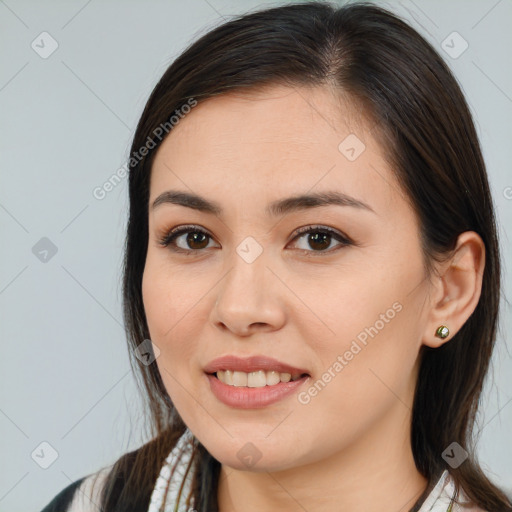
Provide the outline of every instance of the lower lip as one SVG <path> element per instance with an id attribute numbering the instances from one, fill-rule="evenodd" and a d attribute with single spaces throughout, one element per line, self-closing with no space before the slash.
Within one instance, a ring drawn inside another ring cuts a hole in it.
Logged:
<path id="1" fill-rule="evenodd" d="M 277 402 L 294 393 L 299 387 L 305 383 L 309 376 L 303 377 L 295 381 L 281 382 L 275 385 L 256 388 L 242 387 L 233 386 L 222 383 L 215 375 L 207 374 L 211 390 L 218 400 L 229 406 L 241 409 L 250 409 L 261 408 Z"/>

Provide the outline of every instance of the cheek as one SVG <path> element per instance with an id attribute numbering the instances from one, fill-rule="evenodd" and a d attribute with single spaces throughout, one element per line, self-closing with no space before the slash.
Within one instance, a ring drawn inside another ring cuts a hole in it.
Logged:
<path id="1" fill-rule="evenodd" d="M 201 340 L 201 330 L 207 320 L 204 302 L 208 300 L 207 294 L 208 286 L 197 274 L 191 274 L 172 268 L 161 254 L 154 255 L 149 250 L 142 282 L 143 301 L 150 337 L 160 350 L 160 355 L 157 359 L 157 364 L 169 394 L 177 392 L 180 385 L 202 374 L 197 363 L 199 341 Z"/>
<path id="2" fill-rule="evenodd" d="M 323 319 L 332 331 L 330 336 L 316 338 L 313 349 L 320 358 L 316 378 L 320 380 L 315 389 L 306 390 L 313 398 L 321 394 L 324 408 L 330 403 L 339 403 L 348 411 L 359 411 L 363 417 L 371 413 L 363 411 L 366 405 L 396 399 L 393 393 L 406 397 L 410 391 L 411 380 L 421 341 L 422 323 L 419 317 L 425 291 L 423 287 L 417 287 L 414 293 L 410 293 L 414 283 L 421 282 L 421 269 L 408 275 L 390 272 L 369 272 L 364 275 L 355 272 L 343 279 L 343 284 L 319 296 L 315 303 L 319 307 L 323 306 Z M 304 395 L 305 402 L 310 397 Z"/>
<path id="3" fill-rule="evenodd" d="M 307 304 L 312 306 L 307 314 L 296 318 L 302 325 L 303 332 L 310 332 L 308 339 L 311 339 L 313 327 L 317 328 L 317 334 L 314 338 L 314 349 L 319 355 L 324 354 L 332 358 L 333 353 L 341 354 L 350 349 L 353 340 L 357 340 L 361 346 L 375 338 L 385 337 L 390 330 L 390 326 L 398 322 L 400 314 L 396 309 L 402 309 L 402 295 L 399 283 L 384 269 L 359 268 L 352 267 L 335 269 L 327 275 L 315 280 L 317 284 L 313 286 L 310 279 L 301 278 L 295 282 L 294 292 Z M 325 364 L 329 363 L 323 356 L 321 361 Z M 338 276 L 337 280 L 332 278 Z"/>
<path id="4" fill-rule="evenodd" d="M 341 337 L 327 349 L 322 352 L 322 362 L 326 364 L 299 396 L 299 414 L 308 419 L 308 430 L 312 433 L 335 429 L 337 440 L 343 444 L 348 445 L 390 411 L 397 408 L 404 415 L 412 405 L 415 377 L 415 362 L 418 355 L 413 343 L 409 343 L 403 328 L 408 322 L 406 311 L 404 307 L 394 315 L 383 327 L 379 321 L 368 324 L 362 329 L 356 325 L 351 327 L 355 336 Z"/>
<path id="5" fill-rule="evenodd" d="M 142 289 L 143 303 L 151 335 L 161 340 L 171 336 L 178 325 L 187 321 L 188 314 L 193 311 L 194 307 L 198 300 L 198 291 L 193 288 L 198 286 L 197 279 L 191 278 L 185 272 L 172 268 L 162 255 L 150 250 L 148 254 L 142 280 Z"/>

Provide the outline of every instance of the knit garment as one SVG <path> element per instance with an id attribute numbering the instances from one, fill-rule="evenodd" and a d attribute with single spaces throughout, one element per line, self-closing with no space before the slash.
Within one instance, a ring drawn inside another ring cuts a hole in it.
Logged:
<path id="1" fill-rule="evenodd" d="M 167 457 L 162 467 L 151 496 L 148 512 L 192 512 L 194 508 L 193 496 L 189 507 L 186 504 L 186 500 L 190 492 L 193 473 L 193 468 L 188 466 L 190 466 L 195 439 L 190 430 L 186 429 L 185 433 L 182 435 L 175 446 Z M 183 488 L 180 497 L 180 488 L 183 482 Z"/>
<path id="2" fill-rule="evenodd" d="M 152 493 L 148 512 L 195 512 L 193 496 L 190 496 L 190 505 L 185 504 L 189 495 L 194 471 L 194 463 L 191 458 L 196 440 L 188 428 L 166 459 L 161 470 Z M 420 508 L 419 512 L 485 512 L 477 508 L 463 508 L 456 504 L 451 505 L 451 501 L 455 494 L 455 486 L 450 474 L 445 470 Z M 459 500 L 467 501 L 467 497 L 460 491 Z M 180 488 L 183 483 L 183 489 L 180 496 Z"/>

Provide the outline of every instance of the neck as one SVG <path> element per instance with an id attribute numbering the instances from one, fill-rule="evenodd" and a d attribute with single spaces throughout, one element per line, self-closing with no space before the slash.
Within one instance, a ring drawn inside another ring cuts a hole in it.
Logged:
<path id="1" fill-rule="evenodd" d="M 410 444 L 410 411 L 398 400 L 397 407 L 372 428 L 329 457 L 310 464 L 274 472 L 255 472 L 236 470 L 222 465 L 219 479 L 218 496 L 219 512 L 260 512 L 264 510 L 278 510 L 285 512 L 304 510 L 319 512 L 338 510 L 345 512 L 381 512 L 383 508 L 405 512 L 411 509 L 425 490 L 428 482 L 418 471 L 415 465 Z"/>

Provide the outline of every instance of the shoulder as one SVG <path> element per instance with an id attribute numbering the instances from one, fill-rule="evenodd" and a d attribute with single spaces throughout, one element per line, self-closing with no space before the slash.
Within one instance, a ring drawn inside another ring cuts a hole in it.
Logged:
<path id="1" fill-rule="evenodd" d="M 461 487 L 457 488 L 455 481 L 449 472 L 445 470 L 424 502 L 419 511 L 420 512 L 488 512 L 480 508 L 470 502 L 466 493 Z"/>
<path id="2" fill-rule="evenodd" d="M 101 510 L 100 505 L 101 491 L 108 475 L 113 466 L 108 466 L 94 473 L 76 480 L 61 491 L 48 503 L 41 512 L 98 512 Z"/>
<path id="3" fill-rule="evenodd" d="M 52 500 L 41 512 L 99 512 L 102 510 L 100 506 L 101 496 L 106 481 L 111 471 L 119 461 L 124 460 L 128 468 L 132 465 L 137 455 L 145 446 L 142 446 L 121 456 L 117 461 L 110 465 L 102 468 L 100 470 L 76 480 L 69 485 L 57 494 Z M 123 487 L 126 475 L 120 473 L 116 475 L 116 485 Z"/>
<path id="4" fill-rule="evenodd" d="M 446 480 L 445 484 L 446 496 L 451 498 L 457 497 L 450 510 L 454 512 L 489 512 L 485 510 L 472 503 L 464 489 L 460 486 L 457 493 L 457 488 L 454 480 L 450 474 L 448 474 Z"/>

